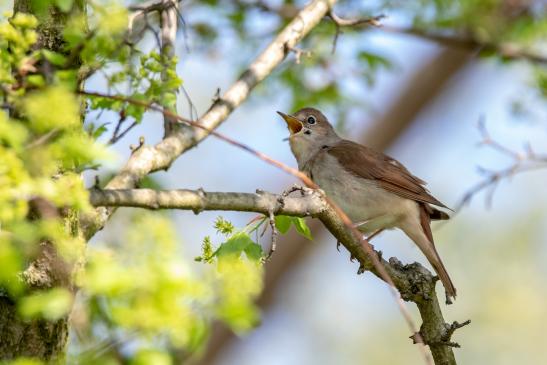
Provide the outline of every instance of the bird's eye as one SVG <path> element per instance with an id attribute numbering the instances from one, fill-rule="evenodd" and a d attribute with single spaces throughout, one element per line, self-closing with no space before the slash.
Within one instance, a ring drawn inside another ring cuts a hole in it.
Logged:
<path id="1" fill-rule="evenodd" d="M 309 116 L 307 120 L 307 123 L 310 124 L 315 124 L 316 122 L 316 120 L 314 116 Z"/>

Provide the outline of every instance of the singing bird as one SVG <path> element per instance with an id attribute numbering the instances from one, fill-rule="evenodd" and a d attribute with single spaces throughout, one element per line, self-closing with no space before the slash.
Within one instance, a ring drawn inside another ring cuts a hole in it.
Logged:
<path id="1" fill-rule="evenodd" d="M 399 228 L 419 247 L 436 272 L 444 286 L 448 297 L 456 297 L 456 290 L 436 249 L 430 225 L 431 220 L 442 220 L 449 219 L 449 215 L 435 207 L 447 208 L 444 204 L 431 195 L 425 187 L 426 183 L 412 174 L 398 161 L 382 153 L 367 147 L 339 137 L 327 119 L 319 110 L 312 108 L 303 108 L 294 114 L 290 115 L 279 112 L 287 124 L 290 134 L 289 141 L 291 150 L 297 161 L 299 170 L 307 174 L 349 217 L 361 232 L 371 237 L 386 229 Z"/>

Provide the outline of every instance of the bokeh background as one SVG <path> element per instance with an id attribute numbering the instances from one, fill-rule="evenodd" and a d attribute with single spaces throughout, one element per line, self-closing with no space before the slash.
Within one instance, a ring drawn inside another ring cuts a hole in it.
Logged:
<path id="1" fill-rule="evenodd" d="M 218 130 L 291 166 L 297 166 L 284 139 L 289 134 L 275 110 L 289 112 L 303 103 L 324 110 L 346 138 L 379 148 L 406 165 L 413 173 L 427 181 L 431 192 L 448 206 L 455 207 L 473 186 L 484 179 L 477 166 L 499 171 L 513 163 L 510 157 L 480 144 L 479 120 L 483 120 L 492 137 L 504 145 L 521 152 L 527 142 L 538 152 L 547 153 L 547 106 L 534 87 L 537 69 L 525 61 L 505 62 L 495 57 L 481 57 L 477 50 L 448 47 L 415 36 L 371 28 L 341 34 L 334 55 L 331 51 L 334 27 L 325 24 L 301 46 L 315 54 L 298 62 L 292 54 Z M 358 264 L 349 262 L 348 252 L 336 250 L 335 239 L 316 222 L 309 222 L 315 240 L 311 242 L 292 234 L 278 243 L 278 251 L 266 265 L 266 287 L 259 301 L 262 310 L 261 325 L 239 338 L 220 325 L 215 327 L 202 359 L 193 363 L 210 365 L 251 364 L 360 364 L 421 363 L 420 353 L 408 338 L 409 332 L 386 285 L 370 274 L 356 275 Z M 453 339 L 463 347 L 455 352 L 461 364 L 538 364 L 547 362 L 544 332 L 547 321 L 547 215 L 545 207 L 547 200 L 547 170 L 522 173 L 499 184 L 488 208 L 485 191 L 478 194 L 448 222 L 433 227 L 438 249 L 460 293 L 454 304 L 443 308 L 447 321 L 472 319 L 472 324 L 458 331 Z M 236 13 L 230 2 L 207 5 L 183 2 L 181 12 L 186 24 L 179 33 L 176 52 L 180 60 L 177 70 L 196 111 L 191 111 L 186 97 L 180 93 L 178 109 L 182 115 L 202 114 L 209 107 L 217 89 L 226 90 L 244 68 L 272 38 L 272 32 L 283 24 L 284 19 L 257 8 L 249 10 L 244 20 L 234 26 L 230 14 Z M 254 192 L 256 188 L 279 193 L 297 181 L 293 178 L 212 136 L 177 160 L 169 171 L 153 174 L 163 188 L 202 188 L 207 191 Z M 340 13 L 347 16 L 387 14 L 382 21 L 386 28 L 411 26 L 420 17 L 427 19 L 437 16 L 431 1 L 403 5 L 397 2 L 371 1 L 365 5 L 358 2 L 341 2 Z M 242 227 L 253 214 L 205 212 L 198 215 L 188 212 L 171 212 L 182 250 L 189 261 L 200 253 L 203 236 L 216 234 L 211 224 L 219 214 Z M 117 158 L 109 162 L 112 170 L 122 165 L 129 154 L 129 144 L 135 144 L 140 136 L 146 136 L 146 143 L 158 142 L 163 135 L 161 116 L 148 114 L 142 124 L 116 145 Z M 374 241 L 386 256 L 396 256 L 405 263 L 416 261 L 429 265 L 416 248 L 399 232 L 386 232 Z M 99 75 L 86 85 L 89 90 L 104 90 L 105 80 Z M 466 26 L 475 26 L 493 14 L 475 13 Z M 96 236 L 97 243 L 116 232 L 116 223 Z M 354 55 L 358 52 L 377 56 L 380 60 L 368 62 Z M 518 2 L 543 10 L 541 2 Z M 413 305 L 407 305 L 417 322 L 421 322 Z M 278 1 L 271 1 L 271 7 L 284 5 Z M 142 43 L 152 47 L 152 38 Z"/>

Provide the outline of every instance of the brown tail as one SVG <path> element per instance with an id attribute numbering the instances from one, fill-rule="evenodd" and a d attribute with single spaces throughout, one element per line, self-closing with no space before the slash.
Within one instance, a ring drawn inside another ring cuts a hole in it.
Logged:
<path id="1" fill-rule="evenodd" d="M 448 297 L 455 298 L 457 291 L 435 247 L 430 225 L 430 220 L 429 213 L 424 205 L 425 204 L 420 204 L 420 221 L 423 234 L 418 234 L 413 230 L 405 230 L 405 232 L 418 246 L 431 264 L 442 282 Z"/>
<path id="2" fill-rule="evenodd" d="M 425 209 L 429 216 L 430 220 L 446 220 L 450 219 L 450 216 L 446 213 L 426 204 L 424 204 Z"/>

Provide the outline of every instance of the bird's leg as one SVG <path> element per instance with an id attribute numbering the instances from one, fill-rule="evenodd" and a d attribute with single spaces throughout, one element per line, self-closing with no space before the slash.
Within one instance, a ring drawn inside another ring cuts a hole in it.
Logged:
<path id="1" fill-rule="evenodd" d="M 364 220 L 366 221 L 362 221 L 355 223 L 353 223 L 353 227 L 357 229 L 364 224 L 370 221 L 371 220 Z M 338 251 L 339 252 L 340 252 L 340 248 L 341 242 L 339 241 L 336 242 L 336 247 Z M 349 260 L 353 262 L 354 257 L 352 255 Z"/>
<path id="2" fill-rule="evenodd" d="M 367 237 L 367 241 L 371 242 L 372 239 L 376 236 L 383 232 L 384 230 L 385 229 L 382 228 L 378 229 L 371 234 L 371 235 Z"/>
<path id="3" fill-rule="evenodd" d="M 379 215 L 365 220 L 353 223 L 353 227 L 365 231 L 367 230 L 361 228 L 367 224 L 369 224 L 374 222 L 383 217 L 385 216 L 383 215 Z M 373 232 L 376 233 L 376 232 L 377 231 Z M 373 224 L 376 225 L 378 224 Z"/>
<path id="4" fill-rule="evenodd" d="M 373 238 L 381 233 L 385 229 L 376 229 L 371 235 L 367 237 L 367 241 L 369 241 L 369 243 L 372 239 Z M 363 221 L 358 222 L 353 224 L 353 227 L 357 229 L 367 223 L 373 220 L 375 218 L 371 219 L 370 219 Z M 338 251 L 339 252 L 340 252 L 340 248 L 341 242 L 339 241 L 336 242 L 336 247 Z M 350 257 L 350 260 L 353 261 L 354 257 Z"/>
<path id="5" fill-rule="evenodd" d="M 371 219 L 366 220 L 353 223 L 353 227 L 358 229 L 360 227 L 371 221 Z"/>

